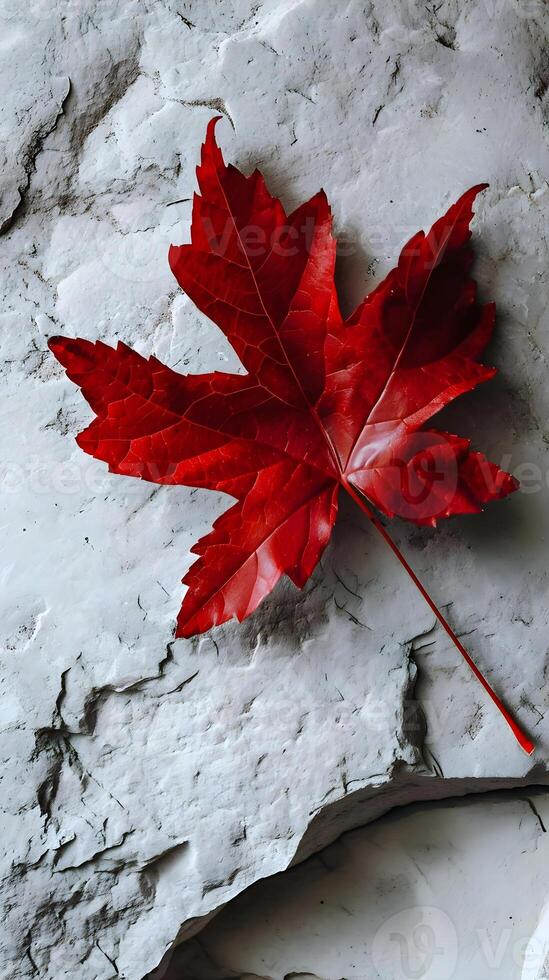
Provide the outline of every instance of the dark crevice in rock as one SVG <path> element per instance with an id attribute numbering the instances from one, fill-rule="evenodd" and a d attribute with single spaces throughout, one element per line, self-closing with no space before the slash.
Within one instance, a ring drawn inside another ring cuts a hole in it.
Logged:
<path id="1" fill-rule="evenodd" d="M 61 117 L 63 116 L 71 94 L 71 81 L 67 77 L 67 91 L 52 122 L 38 128 L 34 134 L 24 152 L 23 163 L 25 178 L 18 188 L 19 200 L 15 207 L 0 226 L 0 236 L 10 231 L 25 209 L 26 196 L 31 184 L 32 175 L 36 170 L 36 162 L 46 140 L 55 130 Z"/>
<path id="2" fill-rule="evenodd" d="M 529 793 L 525 796 L 523 787 L 503 788 L 495 785 L 498 781 L 494 779 L 492 788 L 479 790 L 464 798 L 460 795 L 459 780 L 447 780 L 448 792 L 445 796 L 433 797 L 429 799 L 412 799 L 390 808 L 379 816 L 390 820 L 405 817 L 407 811 L 411 813 L 434 809 L 441 806 L 461 807 L 472 806 L 481 801 L 503 802 L 520 799 L 529 805 L 540 825 L 540 832 L 545 833 L 546 829 L 535 804 L 535 797 L 547 797 L 548 788 L 546 784 L 534 783 L 529 786 Z M 201 968 L 211 970 L 211 976 L 217 980 L 269 980 L 268 976 L 257 977 L 230 970 L 222 964 L 216 962 L 200 936 L 195 934 L 167 953 L 158 969 L 145 975 L 141 980 L 197 980 L 191 968 L 198 951 Z M 324 861 L 322 851 L 302 858 L 302 862 L 315 861 L 323 865 L 328 872 L 333 870 L 329 861 Z M 264 888 L 266 883 L 287 873 L 290 869 L 256 882 L 250 887 L 250 891 Z M 285 975 L 284 980 L 306 977 L 321 980 L 318 976 L 308 973 L 293 972 Z M 361 824 L 357 824 L 351 829 L 356 830 L 373 821 L 367 820 Z M 208 916 L 202 925 L 206 926 L 213 916 Z M 210 974 L 201 970 L 200 976 L 204 978 Z M 343 831 L 338 837 L 344 836 L 347 831 Z M 336 837 L 326 843 L 331 845 Z M 239 900 L 245 892 L 238 895 Z"/>

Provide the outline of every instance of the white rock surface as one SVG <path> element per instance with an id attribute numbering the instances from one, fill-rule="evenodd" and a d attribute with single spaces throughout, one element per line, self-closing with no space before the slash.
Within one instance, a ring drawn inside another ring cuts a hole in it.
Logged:
<path id="1" fill-rule="evenodd" d="M 524 797 L 495 794 L 466 803 L 413 806 L 385 817 L 366 828 L 352 832 L 304 864 L 270 880 L 257 883 L 222 912 L 201 934 L 178 949 L 162 980 L 227 980 L 231 977 L 262 980 L 470 980 L 545 980 L 549 971 L 549 900 L 546 871 L 549 856 L 549 796 L 537 793 Z"/>
<path id="2" fill-rule="evenodd" d="M 547 11 L 533 0 L 462 0 L 429 7 L 419 2 L 299 0 L 197 2 L 4 0 L 0 3 L 3 92 L 1 373 L 2 645 L 3 875 L 0 893 L 5 906 L 2 977 L 142 980 L 176 939 L 199 929 L 206 917 L 259 878 L 271 875 L 397 803 L 545 779 L 547 750 L 547 596 L 548 453 L 546 362 L 547 340 Z M 215 111 L 227 117 L 218 132 L 227 156 L 243 167 L 260 165 L 288 207 L 325 186 L 343 237 L 356 242 L 341 259 L 340 290 L 348 307 L 387 270 L 408 235 L 431 222 L 467 185 L 485 178 L 491 182 L 475 221 L 482 293 L 497 300 L 500 315 L 493 357 L 502 377 L 447 412 L 447 423 L 523 478 L 524 490 L 480 517 L 454 521 L 434 532 L 395 525 L 393 533 L 488 673 L 538 741 L 536 758 L 524 757 L 391 555 L 351 505 L 343 507 L 334 540 L 305 593 L 283 585 L 246 624 L 222 629 L 199 641 L 169 644 L 191 545 L 226 505 L 213 494 L 148 485 L 113 476 L 77 449 L 72 438 L 89 416 L 83 402 L 46 350 L 46 336 L 56 333 L 125 341 L 183 371 L 236 366 L 224 339 L 180 294 L 166 264 L 167 245 L 187 239 L 195 165 L 206 122 Z"/>

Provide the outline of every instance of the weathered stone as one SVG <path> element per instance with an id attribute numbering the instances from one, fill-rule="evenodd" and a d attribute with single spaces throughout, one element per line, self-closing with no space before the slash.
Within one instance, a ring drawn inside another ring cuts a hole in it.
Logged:
<path id="1" fill-rule="evenodd" d="M 175 941 L 199 929 L 211 914 L 259 878 L 273 874 L 396 804 L 545 779 L 547 740 L 547 272 L 547 11 L 533 2 L 482 0 L 442 3 L 434 13 L 418 2 L 299 0 L 166 3 L 5 0 L 2 5 L 3 150 L 1 366 L 3 399 L 0 477 L 3 534 L 2 646 L 3 870 L 1 893 L 7 913 L 2 962 L 5 977 L 83 980 L 142 980 Z M 491 356 L 502 376 L 445 412 L 445 423 L 522 477 L 523 492 L 472 519 L 453 520 L 434 532 L 394 524 L 396 539 L 487 673 L 538 741 L 537 757 L 526 759 L 385 545 L 351 504 L 343 506 L 333 542 L 304 593 L 283 584 L 242 628 L 233 624 L 195 642 L 170 642 L 191 546 L 226 505 L 216 494 L 148 485 L 107 474 L 103 465 L 83 455 L 72 440 L 90 414 L 45 347 L 47 336 L 59 333 L 126 342 L 184 372 L 237 366 L 224 338 L 181 294 L 167 267 L 167 246 L 187 239 L 196 162 L 206 123 L 218 111 L 225 117 L 218 134 L 227 157 L 244 168 L 259 165 L 287 207 L 326 187 L 345 246 L 338 277 L 346 309 L 389 268 L 409 234 L 428 224 L 470 183 L 489 179 L 475 222 L 480 289 L 501 313 Z"/>
<path id="2" fill-rule="evenodd" d="M 239 980 L 300 978 L 304 980 L 412 980 L 488 980 L 495 975 L 510 980 L 543 980 L 549 967 L 549 907 L 545 869 L 549 856 L 549 795 L 535 792 L 523 797 L 517 790 L 512 794 L 494 794 L 466 801 L 405 808 L 349 834 L 301 866 L 254 886 L 232 903 L 199 936 L 178 948 L 167 971 L 154 974 L 164 980 Z"/>

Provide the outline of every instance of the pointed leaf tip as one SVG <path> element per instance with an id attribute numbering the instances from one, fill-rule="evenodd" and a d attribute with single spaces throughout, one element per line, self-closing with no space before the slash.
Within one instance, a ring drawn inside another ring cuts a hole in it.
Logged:
<path id="1" fill-rule="evenodd" d="M 51 351 L 55 354 L 57 350 L 63 346 L 64 342 L 64 338 L 60 336 L 56 335 L 47 339 L 47 345 Z"/>
<path id="2" fill-rule="evenodd" d="M 215 137 L 215 133 L 216 127 L 218 122 L 223 118 L 221 114 L 218 115 L 211 118 L 207 125 L 206 134 L 204 142 L 204 145 L 211 144 L 217 145 Z"/>
<path id="3" fill-rule="evenodd" d="M 220 119 L 224 117 L 220 115 L 218 116 L 213 116 L 206 127 L 206 133 L 202 147 L 202 152 L 208 152 L 208 150 L 219 150 L 215 134 L 216 127 Z"/>
<path id="4" fill-rule="evenodd" d="M 74 338 L 69 338 L 61 336 L 55 336 L 48 339 L 47 343 L 49 348 L 59 362 L 66 368 L 68 362 L 72 356 L 78 353 L 85 342 Z"/>

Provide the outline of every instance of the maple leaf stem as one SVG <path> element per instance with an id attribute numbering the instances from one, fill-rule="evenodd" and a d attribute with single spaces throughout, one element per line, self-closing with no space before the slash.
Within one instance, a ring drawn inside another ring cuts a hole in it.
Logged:
<path id="1" fill-rule="evenodd" d="M 345 486 L 351 497 L 368 517 L 405 569 L 445 631 L 465 660 L 474 674 L 498 709 L 513 733 L 521 748 L 529 755 L 533 753 L 535 746 L 515 720 L 492 688 L 463 645 L 435 603 L 418 577 L 381 522 L 362 496 L 349 482 L 345 480 Z"/>

